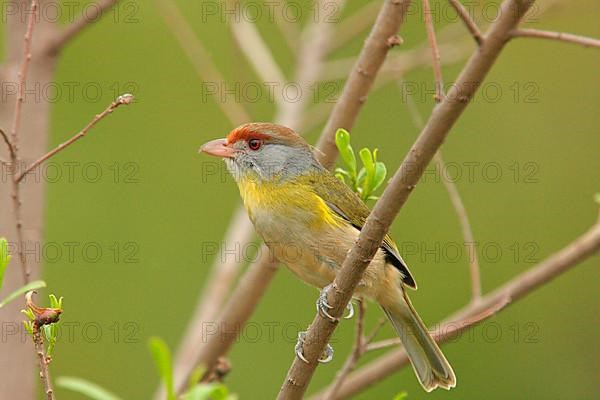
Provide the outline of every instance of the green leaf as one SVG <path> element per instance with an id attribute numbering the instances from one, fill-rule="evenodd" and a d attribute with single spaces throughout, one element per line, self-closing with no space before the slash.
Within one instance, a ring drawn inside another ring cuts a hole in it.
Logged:
<path id="1" fill-rule="evenodd" d="M 404 400 L 408 398 L 408 393 L 405 391 L 399 393 L 394 396 L 393 400 Z"/>
<path id="2" fill-rule="evenodd" d="M 50 300 L 50 306 L 51 308 L 55 308 L 62 309 L 62 305 L 63 297 L 61 297 L 58 300 L 54 294 L 50 294 L 49 296 Z"/>
<path id="3" fill-rule="evenodd" d="M 600 204 L 600 193 L 596 193 L 594 196 L 594 200 L 599 206 Z"/>
<path id="4" fill-rule="evenodd" d="M 1 239 L 0 237 L 0 288 L 1 290 L 5 271 L 10 261 L 11 257 L 8 253 L 8 248 L 6 239 L 2 237 Z"/>
<path id="5" fill-rule="evenodd" d="M 359 151 L 359 155 L 364 166 L 367 171 L 367 174 L 374 172 L 374 163 L 373 156 L 371 152 L 368 148 L 364 148 Z"/>
<path id="6" fill-rule="evenodd" d="M 84 379 L 73 377 L 65 377 L 59 377 L 56 381 L 57 386 L 75 392 L 82 394 L 94 400 L 121 400 L 121 398 L 96 384 Z"/>
<path id="7" fill-rule="evenodd" d="M 47 343 L 47 347 L 46 351 L 49 356 L 52 357 L 57 340 L 58 334 L 58 330 L 57 323 L 51 323 L 53 324 L 43 325 L 42 328 L 42 332 L 44 336 Z"/>
<path id="8" fill-rule="evenodd" d="M 23 321 L 24 326 L 26 330 L 29 335 L 33 336 L 33 322 L 31 321 Z M 22 311 L 23 313 L 23 310 Z"/>
<path id="9" fill-rule="evenodd" d="M 216 383 L 212 383 L 210 384 L 200 384 L 195 386 L 184 395 L 184 400 L 226 400 L 230 398 L 229 392 L 226 386 L 222 384 Z"/>
<path id="10" fill-rule="evenodd" d="M 0 304 L 0 309 L 13 300 L 28 292 L 28 291 L 35 290 L 46 287 L 46 283 L 44 281 L 38 280 L 28 283 L 27 285 L 23 286 L 7 296 Z"/>
<path id="11" fill-rule="evenodd" d="M 373 181 L 371 183 L 371 188 L 370 192 L 372 193 L 378 189 L 384 181 L 386 177 L 387 173 L 386 165 L 381 162 L 376 162 L 375 165 L 375 169 Z"/>
<path id="12" fill-rule="evenodd" d="M 342 159 L 347 166 L 349 170 L 351 176 L 355 177 L 357 168 L 355 154 L 353 149 L 350 143 L 350 134 L 344 129 L 341 128 L 336 131 L 335 139 L 336 145 Z"/>
<path id="13" fill-rule="evenodd" d="M 164 384 L 167 391 L 167 400 L 176 400 L 176 395 L 174 391 L 171 353 L 168 347 L 164 341 L 156 336 L 149 339 L 149 347 L 153 357 L 155 365 Z"/>

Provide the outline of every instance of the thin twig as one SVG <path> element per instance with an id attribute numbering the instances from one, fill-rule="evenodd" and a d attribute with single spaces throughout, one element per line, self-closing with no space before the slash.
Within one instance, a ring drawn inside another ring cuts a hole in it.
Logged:
<path id="1" fill-rule="evenodd" d="M 466 9 L 459 0 L 449 0 L 450 3 L 454 8 L 464 23 L 476 42 L 479 46 L 483 43 L 484 39 L 479 28 L 475 22 L 471 17 Z"/>
<path id="2" fill-rule="evenodd" d="M 496 314 L 510 303 L 510 297 L 502 298 L 495 304 L 491 304 L 489 308 L 484 310 L 478 314 L 469 317 L 459 322 L 453 322 L 441 323 L 439 328 L 432 332 L 432 336 L 437 340 L 443 335 L 452 335 L 461 331 L 495 315 Z M 369 351 L 379 350 L 403 344 L 399 337 L 395 337 L 368 344 L 366 350 Z"/>
<path id="3" fill-rule="evenodd" d="M 470 272 L 471 282 L 472 301 L 478 301 L 481 296 L 482 290 L 480 268 L 474 237 L 467 212 L 455 182 L 451 180 L 443 178 L 442 172 L 445 168 L 445 163 L 442 155 L 442 151 L 438 150 L 434 156 L 434 160 L 438 174 L 442 179 L 452 205 L 457 215 L 461 228 L 464 241 L 464 245 L 467 252 Z M 412 95 L 407 95 L 406 100 L 407 106 L 412 119 L 417 129 L 422 130 L 424 126 L 423 120 L 415 103 Z M 400 89 L 403 81 L 399 81 Z"/>
<path id="4" fill-rule="evenodd" d="M 50 373 L 48 368 L 49 360 L 46 355 L 42 336 L 40 328 L 34 325 L 33 335 L 33 339 L 35 346 L 35 350 L 38 357 L 38 362 L 40 370 L 40 377 L 42 381 L 44 388 L 44 393 L 46 394 L 47 400 L 54 400 L 54 394 L 51 381 Z"/>
<path id="5" fill-rule="evenodd" d="M 443 81 L 440 62 L 440 54 L 435 33 L 435 29 L 433 23 L 431 15 L 431 9 L 429 0 L 422 0 L 424 16 L 428 39 L 431 52 L 435 83 L 435 93 L 434 98 L 437 104 L 443 99 Z"/>
<path id="6" fill-rule="evenodd" d="M 92 24 L 96 22 L 111 8 L 120 0 L 100 0 L 93 4 L 95 5 L 90 4 L 86 7 L 86 11 L 77 19 L 64 28 L 50 41 L 46 50 L 47 54 L 56 54 L 62 50 L 66 44 L 76 37 L 79 33 Z M 87 10 L 91 10 L 88 14 Z"/>
<path id="7" fill-rule="evenodd" d="M 562 32 L 549 31 L 533 29 L 516 29 L 511 32 L 511 37 L 515 38 L 520 37 L 537 38 L 554 40 L 578 44 L 587 47 L 593 47 L 600 48 L 600 39 L 599 39 Z"/>
<path id="8" fill-rule="evenodd" d="M 325 155 L 320 157 L 319 161 L 327 168 L 332 166 L 338 154 L 334 136 L 337 129 L 342 128 L 351 131 L 360 110 L 364 104 L 377 75 L 390 49 L 401 42 L 397 33 L 405 19 L 405 14 L 411 0 L 386 0 L 383 4 L 371 31 L 361 51 L 357 61 L 345 85 L 339 100 L 336 104 L 323 130 L 316 147 Z"/>
<path id="9" fill-rule="evenodd" d="M 21 182 L 24 177 L 33 170 L 45 161 L 52 157 L 86 135 L 91 128 L 108 115 L 115 109 L 122 105 L 126 105 L 131 104 L 134 99 L 133 95 L 129 94 L 123 94 L 110 104 L 104 111 L 97 115 L 78 133 L 65 142 L 60 144 L 55 148 L 39 158 L 27 168 L 15 179 L 17 183 Z"/>
<path id="10" fill-rule="evenodd" d="M 19 86 L 14 109 L 14 117 L 11 132 L 11 139 L 9 149 L 11 157 L 11 161 L 16 171 L 16 169 L 19 164 L 19 156 L 18 137 L 21 119 L 21 113 L 24 100 L 23 92 L 24 93 L 28 70 L 31 58 L 31 45 L 34 25 L 37 18 L 38 10 L 38 0 L 31 0 L 30 7 L 31 11 L 28 22 L 24 39 L 23 56 L 18 74 Z M 17 252 L 19 259 L 23 276 L 24 284 L 29 282 L 31 272 L 23 249 L 24 245 L 24 240 L 20 192 L 20 188 L 16 179 L 12 179 L 11 185 L 12 189 L 12 197 L 16 231 L 18 246 Z M 6 139 L 8 145 L 8 140 Z"/>
<path id="11" fill-rule="evenodd" d="M 10 158 L 12 159 L 15 157 L 14 153 L 14 149 L 8 136 L 4 131 L 5 130 L 0 129 L 0 137 L 1 135 L 4 141 L 7 146 L 9 153 Z"/>
<path id="12" fill-rule="evenodd" d="M 328 399 L 332 399 L 341 385 L 347 377 L 349 373 L 353 371 L 358 361 L 366 350 L 366 340 L 364 336 L 364 330 L 365 308 L 364 299 L 358 299 L 357 303 L 358 305 L 358 313 L 356 319 L 356 324 L 355 341 L 352 349 L 340 371 L 339 370 L 329 392 L 328 393 L 325 398 Z"/>
<path id="13" fill-rule="evenodd" d="M 501 305 L 509 301 L 513 304 L 555 278 L 579 264 L 600 251 L 600 220 L 593 227 L 566 246 L 529 270 L 519 275 L 484 297 L 479 302 L 470 304 L 455 313 L 440 323 L 438 328 L 433 336 L 440 343 L 452 338 L 470 326 L 469 322 L 487 315 L 486 310 L 493 310 L 495 305 L 499 310 L 505 308 Z M 336 399 L 342 399 L 349 398 L 407 365 L 409 361 L 405 351 L 402 348 L 388 353 L 351 374 L 339 390 Z M 325 388 L 314 396 L 314 400 L 324 398 L 329 389 Z"/>
<path id="14" fill-rule="evenodd" d="M 51 309 L 38 307 L 33 302 L 32 297 L 35 291 L 30 291 L 25 294 L 26 300 L 27 308 L 34 313 L 35 319 L 31 324 L 32 330 L 32 337 L 34 344 L 40 372 L 39 375 L 42 382 L 47 400 L 54 400 L 54 393 L 50 374 L 48 366 L 52 359 L 47 355 L 42 334 L 42 326 L 56 322 L 63 310 L 59 309 Z"/>
<path id="15" fill-rule="evenodd" d="M 434 110 L 427 124 L 399 168 L 391 179 L 382 196 L 367 219 L 355 244 L 344 261 L 340 270 L 337 274 L 328 295 L 327 303 L 332 307 L 329 313 L 335 318 L 341 317 L 361 278 L 362 274 L 369 264 L 380 245 L 392 222 L 412 192 L 432 158 L 443 142 L 452 127 L 469 103 L 506 43 L 510 32 L 533 3 L 531 0 L 505 0 L 502 4 L 498 20 L 492 24 L 488 32 L 485 46 L 472 56 L 448 94 Z M 305 336 L 303 350 L 303 354 L 308 363 L 295 357 L 279 393 L 279 399 L 301 399 L 317 367 L 317 361 L 336 328 L 337 322 L 325 318 L 317 313 Z M 448 100 L 460 98 L 464 101 Z"/>

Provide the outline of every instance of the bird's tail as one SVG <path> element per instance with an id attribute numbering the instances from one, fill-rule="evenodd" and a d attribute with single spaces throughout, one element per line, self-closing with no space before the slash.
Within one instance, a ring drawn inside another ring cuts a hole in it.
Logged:
<path id="1" fill-rule="evenodd" d="M 417 376 L 424 389 L 429 392 L 439 387 L 446 389 L 453 388 L 456 384 L 456 378 L 452 368 L 436 343 L 428 333 L 427 329 L 406 295 L 402 293 L 400 300 L 391 305 L 387 304 L 382 307 L 400 338 L 402 342 Z"/>

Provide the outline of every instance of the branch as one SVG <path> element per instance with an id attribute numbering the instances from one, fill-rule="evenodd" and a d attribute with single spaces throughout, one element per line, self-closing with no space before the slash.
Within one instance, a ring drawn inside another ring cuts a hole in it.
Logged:
<path id="1" fill-rule="evenodd" d="M 472 301 L 478 301 L 481 296 L 482 290 L 480 268 L 475 243 L 474 237 L 466 210 L 455 182 L 442 178 L 443 182 L 459 221 L 461 228 L 465 246 L 469 259 L 469 267 L 471 279 Z M 412 95 L 407 97 L 407 104 L 409 111 L 414 123 L 419 130 L 423 129 L 424 124 L 415 103 Z M 445 164 L 441 150 L 438 150 L 434 156 L 434 160 L 439 175 L 442 176 L 442 172 L 445 168 Z"/>
<path id="2" fill-rule="evenodd" d="M 133 95 L 129 94 L 123 94 L 110 104 L 102 113 L 98 114 L 78 133 L 68 140 L 47 153 L 34 162 L 14 180 L 19 184 L 25 176 L 45 161 L 52 157 L 86 135 L 91 128 L 108 115 L 115 109 L 122 105 L 130 105 L 134 99 Z"/>
<path id="3" fill-rule="evenodd" d="M 471 17 L 468 12 L 459 0 L 448 0 L 463 21 L 469 31 L 478 45 L 482 44 L 484 40 L 480 30 L 475 22 Z"/>
<path id="4" fill-rule="evenodd" d="M 516 29 L 511 32 L 511 37 L 516 38 L 521 37 L 537 38 L 555 40 L 578 44 L 587 47 L 593 47 L 600 48 L 600 39 L 598 39 L 566 33 L 533 29 Z"/>
<path id="5" fill-rule="evenodd" d="M 524 0 L 506 0 L 502 3 L 499 19 L 490 27 L 485 44 L 470 59 L 446 97 L 436 106 L 428 122 L 367 219 L 357 241 L 344 261 L 341 269 L 337 274 L 327 298 L 327 303 L 332 306 L 330 313 L 334 318 L 339 318 L 350 300 L 363 273 L 378 249 L 393 220 L 418 182 L 428 164 L 443 142 L 453 125 L 467 106 L 503 48 L 511 31 L 521 19 L 533 2 Z M 332 322 L 317 313 L 306 334 L 303 353 L 308 362 L 295 358 L 279 394 L 279 399 L 301 399 L 316 368 L 318 359 L 337 326 L 337 322 Z"/>
<path id="6" fill-rule="evenodd" d="M 81 17 L 71 23 L 60 31 L 55 37 L 50 40 L 46 49 L 47 54 L 58 54 L 65 46 L 69 42 L 77 36 L 82 31 L 92 24 L 101 19 L 104 13 L 114 6 L 119 0 L 101 0 L 94 2 L 95 6 L 87 5 L 86 10 L 91 9 L 90 13 L 83 13 Z"/>
<path id="7" fill-rule="evenodd" d="M 581 236 L 559 251 L 529 270 L 519 275 L 484 297 L 477 303 L 472 303 L 440 323 L 440 327 L 433 335 L 437 342 L 442 342 L 450 339 L 471 326 L 467 323 L 477 317 L 497 304 L 501 304 L 504 299 L 509 299 L 513 303 L 580 263 L 600 250 L 600 221 Z M 336 399 L 344 399 L 352 396 L 400 369 L 408 364 L 408 358 L 404 349 L 398 349 L 383 356 L 351 374 L 338 393 Z M 315 399 L 323 398 L 328 389 L 327 388 L 315 395 Z"/>
<path id="8" fill-rule="evenodd" d="M 432 55 L 432 61 L 435 83 L 435 94 L 434 98 L 437 104 L 443 99 L 443 82 L 440 61 L 440 56 L 434 27 L 431 16 L 431 10 L 429 0 L 422 0 L 427 34 Z"/>
<path id="9" fill-rule="evenodd" d="M 357 303 L 359 308 L 356 323 L 355 343 L 350 354 L 347 358 L 341 370 L 336 375 L 336 377 L 330 389 L 325 397 L 327 399 L 332 399 L 343 383 L 349 374 L 349 373 L 353 371 L 360 357 L 365 353 L 367 346 L 366 338 L 364 336 L 364 328 L 365 308 L 364 299 L 359 299 Z"/>
<path id="10" fill-rule="evenodd" d="M 399 43 L 397 33 L 404 19 L 410 0 L 386 0 L 382 6 L 371 32 L 364 45 L 357 61 L 345 85 L 340 98 L 329 118 L 318 142 L 317 147 L 322 153 L 318 160 L 326 167 L 331 167 L 338 153 L 335 143 L 335 133 L 337 129 L 342 128 L 351 131 L 360 110 L 367 99 L 368 94 L 390 48 Z"/>
<path id="11" fill-rule="evenodd" d="M 52 386 L 50 374 L 48 366 L 52 359 L 46 353 L 42 332 L 42 326 L 57 322 L 62 310 L 58 309 L 43 308 L 36 306 L 33 302 L 32 297 L 35 291 L 30 291 L 25 294 L 27 307 L 35 316 L 35 320 L 31 321 L 31 331 L 39 366 L 40 371 L 39 375 L 42 382 L 47 400 L 54 400 L 54 392 Z"/>
<path id="12" fill-rule="evenodd" d="M 33 28 L 38 15 L 38 0 L 31 0 L 30 8 L 31 12 L 24 37 L 23 56 L 20 69 L 18 73 L 19 87 L 14 110 L 14 115 L 11 133 L 11 139 L 10 144 L 4 132 L 2 134 L 9 148 L 12 163 L 16 168 L 19 163 L 18 135 L 20 126 L 22 106 L 24 101 L 23 93 L 29 66 L 31 59 L 31 47 Z M 17 181 L 12 179 L 11 186 L 16 232 L 18 243 L 18 253 L 23 279 L 25 284 L 29 282 L 31 272 L 23 249 L 24 241 L 21 207 L 20 189 Z"/>
<path id="13" fill-rule="evenodd" d="M 11 160 L 14 158 L 16 158 L 16 156 L 14 153 L 14 148 L 7 134 L 0 128 L 0 137 L 1 135 L 4 141 L 7 146 Z"/>

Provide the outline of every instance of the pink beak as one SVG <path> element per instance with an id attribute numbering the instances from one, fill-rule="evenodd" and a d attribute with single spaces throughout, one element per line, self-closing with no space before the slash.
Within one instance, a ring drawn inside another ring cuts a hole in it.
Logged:
<path id="1" fill-rule="evenodd" d="M 227 145 L 226 139 L 217 139 L 206 143 L 199 148 L 199 152 L 203 152 L 210 155 L 220 157 L 227 158 L 231 158 L 235 155 L 235 150 Z"/>

